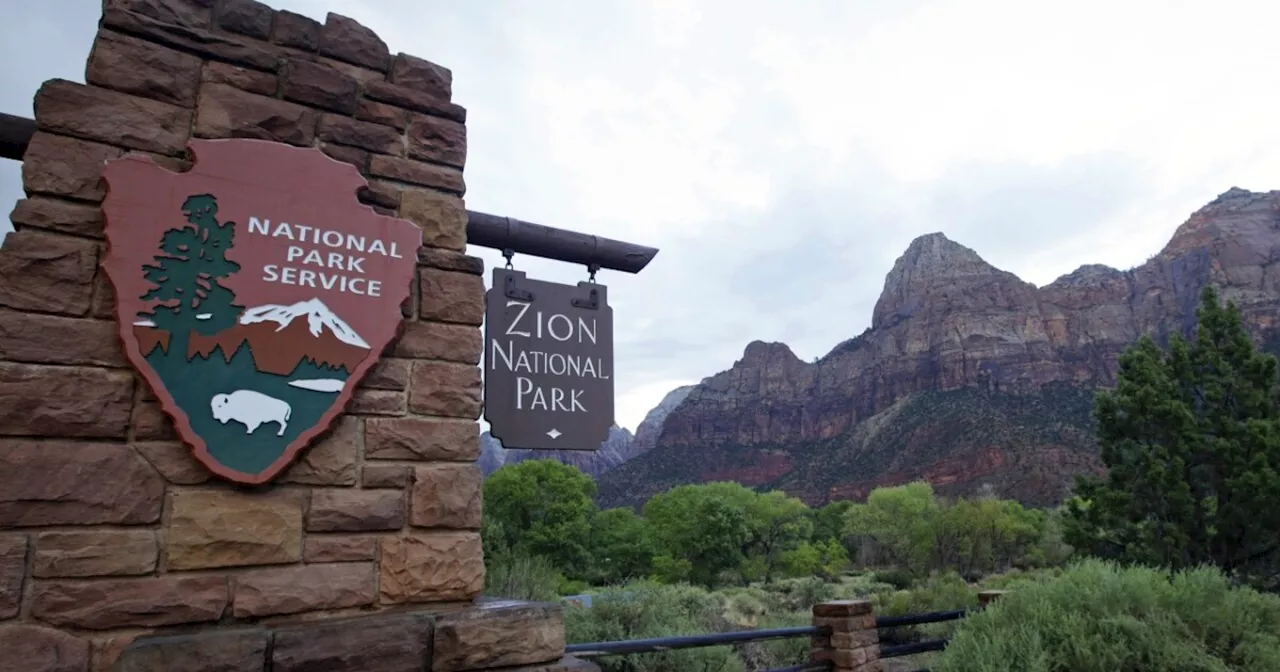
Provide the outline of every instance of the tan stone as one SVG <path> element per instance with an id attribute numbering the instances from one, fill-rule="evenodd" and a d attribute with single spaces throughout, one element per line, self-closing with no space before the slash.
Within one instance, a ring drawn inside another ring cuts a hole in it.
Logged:
<path id="1" fill-rule="evenodd" d="M 435 96 L 442 100 L 450 100 L 452 93 L 452 72 L 447 68 L 415 56 L 399 53 L 393 59 L 387 80 L 394 84 Z"/>
<path id="2" fill-rule="evenodd" d="M 278 62 L 277 51 L 255 40 L 241 38 L 226 32 L 214 33 L 209 30 L 210 22 L 206 18 L 212 10 L 213 3 L 203 1 L 191 2 L 133 2 L 125 6 L 119 2 L 108 2 L 104 8 L 102 20 L 103 25 L 193 54 L 273 72 Z"/>
<path id="3" fill-rule="evenodd" d="M 23 585 L 26 572 L 26 557 L 28 544 L 26 536 L 12 534 L 0 535 L 0 619 L 12 618 L 18 615 L 21 603 Z"/>
<path id="4" fill-rule="evenodd" d="M 341 562 L 355 562 L 375 559 L 378 545 L 378 537 L 370 535 L 308 534 L 305 543 L 303 557 L 304 561 L 310 563 Z"/>
<path id="5" fill-rule="evenodd" d="M 431 533 L 399 537 L 386 537 L 381 540 L 379 591 L 383 603 L 415 603 L 468 600 L 480 594 L 484 584 L 485 571 L 480 537 L 477 533 L 465 532 Z"/>
<path id="6" fill-rule="evenodd" d="M 464 199 L 455 195 L 428 189 L 406 189 L 401 194 L 399 202 L 399 216 L 416 224 L 423 230 L 423 245 L 460 251 L 465 249 L 467 242 L 466 229 L 467 217 Z"/>
<path id="7" fill-rule="evenodd" d="M 324 141 L 355 147 L 375 153 L 397 155 L 404 152 L 404 140 L 400 131 L 388 126 L 362 121 L 341 115 L 325 114 L 321 116 L 317 131 L 317 137 Z"/>
<path id="8" fill-rule="evenodd" d="M 361 149 L 335 144 L 328 142 L 320 142 L 320 149 L 327 155 L 341 162 L 348 163 L 352 165 L 364 173 L 368 162 L 369 153 Z"/>
<path id="9" fill-rule="evenodd" d="M 36 578 L 57 578 L 142 575 L 154 572 L 157 562 L 158 550 L 155 532 L 148 530 L 92 530 L 94 531 L 44 532 L 35 537 L 32 571 Z"/>
<path id="10" fill-rule="evenodd" d="M 390 489 L 362 490 L 317 489 L 313 491 L 307 516 L 307 532 L 348 532 L 398 530 L 404 526 L 405 520 L 406 495 L 403 491 Z"/>
<path id="11" fill-rule="evenodd" d="M 430 268 L 422 268 L 419 274 L 419 290 L 420 302 L 419 319 L 463 324 L 478 327 L 483 323 L 485 308 L 485 288 L 483 278 L 473 274 L 452 272 Z"/>
<path id="12" fill-rule="evenodd" d="M 439 116 L 462 123 L 466 121 L 466 109 L 450 102 L 438 94 L 426 93 L 388 82 L 369 81 L 364 84 L 364 94 L 367 98 L 422 113 Z"/>
<path id="13" fill-rule="evenodd" d="M 474 365 L 479 363 L 483 347 L 482 330 L 469 325 L 448 324 L 411 320 L 405 322 L 400 339 L 394 347 L 394 354 L 399 357 L 440 360 Z"/>
<path id="14" fill-rule="evenodd" d="M 0 625 L 0 647 L 4 668 L 13 672 L 85 672 L 89 666 L 90 646 L 88 641 L 70 634 L 42 626 L 13 624 L 15 625 Z"/>
<path id="15" fill-rule="evenodd" d="M 180 485 L 196 485 L 209 481 L 212 476 L 206 467 L 195 459 L 189 447 L 179 442 L 146 442 L 134 444 L 134 448 L 169 482 Z"/>
<path id="16" fill-rule="evenodd" d="M 390 358 L 382 358 L 368 372 L 360 383 L 360 388 L 400 391 L 407 390 L 411 365 L 411 361 L 406 359 Z"/>
<path id="17" fill-rule="evenodd" d="M 407 110 L 383 103 L 367 100 L 361 100 L 354 116 L 358 119 L 391 127 L 402 132 L 407 128 L 409 114 Z"/>
<path id="18" fill-rule="evenodd" d="M 80 368 L 0 363 L 0 434 L 10 435 L 85 438 L 126 438 L 135 382 L 127 371 L 85 367 Z"/>
<path id="19" fill-rule="evenodd" d="M 302 452 L 297 462 L 286 470 L 279 480 L 283 483 L 293 483 L 313 485 L 354 485 L 357 481 L 357 457 L 363 445 L 363 427 L 359 418 L 344 415 L 335 422 L 332 430 L 327 436 Z"/>
<path id="20" fill-rule="evenodd" d="M 171 418 L 164 411 L 158 401 L 139 401 L 133 408 L 131 424 L 133 429 L 133 440 L 138 441 L 175 441 L 179 438 Z"/>
<path id="21" fill-rule="evenodd" d="M 452 672 L 543 663 L 563 658 L 565 644 L 562 614 L 559 605 L 531 603 L 506 603 L 500 602 L 441 616 L 437 619 L 432 665 L 433 672 Z"/>
<path id="22" fill-rule="evenodd" d="M 159 520 L 162 508 L 165 483 L 150 465 L 126 445 L 72 441 L 42 441 L 27 439 L 1 439 L 0 444 L 0 527 L 113 524 L 132 525 L 153 523 Z"/>
<path id="23" fill-rule="evenodd" d="M 204 138 L 251 138 L 310 147 L 314 138 L 315 112 L 303 106 L 269 97 L 252 94 L 229 85 L 211 84 L 202 86 L 193 135 Z"/>
<path id="24" fill-rule="evenodd" d="M 403 392 L 382 390 L 358 389 L 353 395 L 348 407 L 348 412 L 355 414 L 366 415 L 401 416 L 406 413 L 407 405 L 407 394 Z"/>
<path id="25" fill-rule="evenodd" d="M 466 190 L 464 177 L 460 169 L 387 155 L 376 154 L 371 156 L 369 170 L 371 176 L 384 178 L 406 183 L 439 189 L 460 196 L 464 195 Z"/>
<path id="26" fill-rule="evenodd" d="M 273 638 L 271 672 L 425 672 L 429 663 L 432 620 L 426 613 L 381 613 L 346 619 L 334 620 L 277 630 Z"/>
<path id="27" fill-rule="evenodd" d="M 198 57 L 108 30 L 99 30 L 90 55 L 86 75 L 86 83 L 128 94 L 185 107 L 194 107 L 203 61 Z"/>
<path id="28" fill-rule="evenodd" d="M 94 276 L 97 272 L 98 245 L 92 241 L 67 237 L 36 230 L 14 231 L 4 239 L 0 254 L 0 305 L 19 310 L 80 316 L 86 314 L 91 306 Z"/>
<path id="29" fill-rule="evenodd" d="M 405 488 L 412 482 L 413 470 L 409 465 L 368 463 L 362 468 L 362 486 L 366 488 Z"/>
<path id="30" fill-rule="evenodd" d="M 266 492 L 216 491 L 180 491 L 173 492 L 167 539 L 167 565 L 170 570 L 299 562 L 302 555 L 302 498 L 296 493 L 285 491 Z"/>
<path id="31" fill-rule="evenodd" d="M 411 375 L 409 405 L 409 410 L 414 413 L 444 417 L 474 419 L 479 417 L 482 391 L 480 369 L 476 366 L 428 360 L 415 362 Z"/>
<path id="32" fill-rule="evenodd" d="M 274 75 L 219 62 L 209 62 L 204 64 L 202 75 L 202 82 L 206 84 L 225 84 L 259 95 L 274 96 L 278 87 L 278 78 Z"/>
<path id="33" fill-rule="evenodd" d="M 18 201 L 10 217 L 15 229 L 36 228 L 56 232 L 96 238 L 103 238 L 104 222 L 101 208 L 94 205 L 44 196 L 36 195 Z"/>
<path id="34" fill-rule="evenodd" d="M 184 153 L 193 114 L 189 109 L 94 86 L 88 86 L 61 79 L 45 81 L 37 93 L 34 105 L 37 124 L 40 130 L 135 149 L 171 155 Z"/>
<path id="35" fill-rule="evenodd" d="M 227 578 L 219 576 L 190 576 L 171 575 L 156 577 L 35 582 L 31 602 L 31 616 L 53 625 L 98 630 L 106 630 L 130 627 L 154 627 L 192 623 L 212 622 L 220 619 L 228 603 Z"/>
<path id="36" fill-rule="evenodd" d="M 467 151 L 467 137 L 465 125 L 455 121 L 427 115 L 412 115 L 408 132 L 408 156 L 415 159 L 424 160 L 460 168 L 464 167 Z"/>
<path id="37" fill-rule="evenodd" d="M 482 512 L 482 489 L 483 475 L 476 464 L 430 464 L 416 467 L 412 490 L 410 522 L 413 526 L 480 530 Z"/>
<path id="38" fill-rule="evenodd" d="M 259 628 L 235 628 L 231 629 L 208 629 L 194 633 L 163 636 L 152 636 L 133 639 L 118 654 L 117 664 L 111 668 L 112 672 L 264 672 L 270 640 L 269 631 Z M 93 672 L 108 672 L 105 668 Z"/>
<path id="39" fill-rule="evenodd" d="M 104 162 L 123 156 L 124 151 L 117 147 L 44 132 L 37 132 L 31 139 L 23 158 L 22 169 L 24 187 L 28 194 L 45 194 L 93 202 L 100 202 L 105 197 L 105 184 L 101 176 Z M 8 238 L 14 238 L 12 233 L 5 241 L 6 248 L 11 244 Z"/>
<path id="40" fill-rule="evenodd" d="M 324 64 L 302 59 L 292 58 L 287 60 L 282 70 L 281 81 L 281 92 L 284 99 L 313 107 L 349 115 L 355 112 L 359 93 L 358 84 L 355 79 L 334 68 Z"/>
<path id="41" fill-rule="evenodd" d="M 121 344 L 116 323 L 107 321 L 57 316 L 18 311 L 0 308 L 0 358 L 9 361 L 43 364 L 80 365 L 120 368 L 128 366 Z"/>
<path id="42" fill-rule="evenodd" d="M 233 614 L 238 618 L 243 618 L 362 606 L 372 604 L 375 598 L 376 571 L 372 563 L 336 563 L 332 564 L 312 564 L 293 567 L 254 570 L 235 575 L 233 595 Z"/>
<path id="43" fill-rule="evenodd" d="M 479 426 L 474 421 L 447 419 L 405 417 L 401 418 L 371 418 L 367 421 L 365 457 L 369 459 L 447 461 L 474 461 L 479 455 Z"/>

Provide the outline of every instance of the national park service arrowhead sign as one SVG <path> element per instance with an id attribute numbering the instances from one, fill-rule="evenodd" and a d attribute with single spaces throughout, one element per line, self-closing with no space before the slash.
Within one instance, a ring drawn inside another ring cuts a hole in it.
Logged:
<path id="1" fill-rule="evenodd" d="M 126 354 L 150 385 L 197 459 L 222 478 L 248 484 L 266 483 L 282 471 L 308 443 L 327 430 L 343 409 L 355 386 L 399 330 L 402 304 L 409 296 L 421 233 L 411 222 L 381 215 L 357 201 L 356 191 L 368 183 L 353 166 L 333 160 L 318 150 L 249 139 L 191 141 L 194 166 L 186 173 L 174 173 L 137 154 L 108 162 L 103 174 L 109 190 L 103 203 L 108 248 L 102 265 L 117 295 L 117 314 Z"/>
<path id="2" fill-rule="evenodd" d="M 586 281 L 575 286 L 531 279 L 518 270 L 494 268 L 492 288 L 486 293 L 484 391 L 484 407 L 491 434 L 510 449 L 598 450 L 614 424 L 613 331 L 612 309 L 608 304 L 606 286 Z"/>

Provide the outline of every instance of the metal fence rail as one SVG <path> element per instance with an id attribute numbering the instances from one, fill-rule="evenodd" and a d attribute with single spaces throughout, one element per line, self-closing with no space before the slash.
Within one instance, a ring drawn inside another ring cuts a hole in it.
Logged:
<path id="1" fill-rule="evenodd" d="M 785 628 L 744 630 L 735 632 L 653 638 L 636 640 L 572 644 L 565 646 L 566 654 L 582 657 L 662 652 L 677 649 L 706 647 L 771 640 L 804 637 L 827 636 L 831 633 L 829 628 L 812 626 L 800 626 Z"/>

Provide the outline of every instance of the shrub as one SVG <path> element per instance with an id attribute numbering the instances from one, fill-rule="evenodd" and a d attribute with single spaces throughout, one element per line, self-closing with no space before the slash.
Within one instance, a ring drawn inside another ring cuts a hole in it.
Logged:
<path id="1" fill-rule="evenodd" d="M 874 575 L 877 582 L 887 584 L 898 590 L 905 590 L 910 588 L 914 582 L 914 577 L 912 573 L 906 569 L 896 568 L 891 569 L 877 570 Z"/>
<path id="2" fill-rule="evenodd" d="M 1069 568 L 1061 577 L 1043 582 L 1025 582 L 982 612 L 969 618 L 960 627 L 934 669 L 950 672 L 1192 672 L 1280 671 L 1280 597 L 1233 586 L 1219 570 L 1203 567 L 1175 573 L 1148 568 L 1124 568 L 1098 560 L 1088 560 Z"/>
<path id="3" fill-rule="evenodd" d="M 877 615 L 884 616 L 894 616 L 973 608 L 977 606 L 977 591 L 971 587 L 954 571 L 943 574 L 935 574 L 920 583 L 914 589 L 874 594 L 871 598 Z M 958 621 L 888 629 L 881 634 L 890 641 L 905 642 L 947 637 L 956 629 Z"/>
<path id="4" fill-rule="evenodd" d="M 508 554 L 490 560 L 486 563 L 485 592 L 489 596 L 520 600 L 541 601 L 554 601 L 558 599 L 563 578 L 562 574 L 551 565 L 550 561 L 541 556 L 530 556 L 518 554 Z"/>

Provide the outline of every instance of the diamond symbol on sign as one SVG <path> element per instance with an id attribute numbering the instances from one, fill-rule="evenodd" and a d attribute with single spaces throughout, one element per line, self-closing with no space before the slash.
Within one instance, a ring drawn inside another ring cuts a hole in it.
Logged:
<path id="1" fill-rule="evenodd" d="M 547 431 L 547 435 L 554 440 L 563 434 L 554 428 L 548 432 Z"/>

